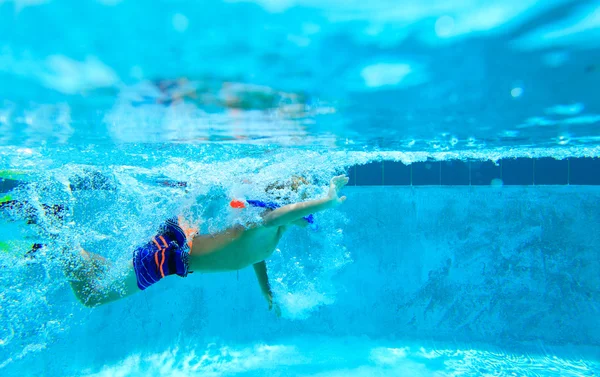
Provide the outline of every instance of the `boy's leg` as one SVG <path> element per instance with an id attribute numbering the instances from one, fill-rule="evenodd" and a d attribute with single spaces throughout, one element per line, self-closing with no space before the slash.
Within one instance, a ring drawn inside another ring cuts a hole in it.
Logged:
<path id="1" fill-rule="evenodd" d="M 78 300 L 86 306 L 92 307 L 104 304 L 122 298 L 138 291 L 136 284 L 135 272 L 131 269 L 121 285 L 120 283 L 118 289 L 113 287 L 103 287 L 101 283 L 104 276 L 111 267 L 111 263 L 99 255 L 82 250 L 78 255 L 73 255 L 72 259 L 64 263 L 63 268 L 73 291 Z"/>
<path id="2" fill-rule="evenodd" d="M 75 295 L 80 302 L 86 306 L 95 306 L 97 300 L 94 296 L 96 289 L 95 284 L 107 267 L 106 262 L 100 257 L 82 250 L 79 254 L 72 255 L 69 260 L 64 262 L 63 266 L 63 270 L 68 280 Z"/>

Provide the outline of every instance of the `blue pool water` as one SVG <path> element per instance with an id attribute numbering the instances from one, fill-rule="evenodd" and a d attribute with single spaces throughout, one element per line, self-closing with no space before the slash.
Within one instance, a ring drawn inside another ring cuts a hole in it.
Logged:
<path id="1" fill-rule="evenodd" d="M 571 0 L 337 1 L 290 0 L 156 1 L 145 5 L 126 0 L 0 0 L 0 203 L 0 230 L 0 376 L 596 376 L 600 374 L 600 168 L 600 2 Z M 341 207 L 314 215 L 317 227 L 290 230 L 266 263 L 281 318 L 267 308 L 252 269 L 216 274 L 193 273 L 185 279 L 170 277 L 142 293 L 100 307 L 86 308 L 75 299 L 63 270 L 72 250 L 85 248 L 115 263 L 98 285 L 116 287 L 128 271 L 133 249 L 149 240 L 164 220 L 180 213 L 198 220 L 202 234 L 260 218 L 256 210 L 233 211 L 228 204 L 232 198 L 275 200 L 264 190 L 275 182 L 302 175 L 309 183 L 298 192 L 278 192 L 292 200 L 321 198 L 326 193 L 330 177 L 348 173 L 352 183 L 342 191 L 349 198 Z M 544 162 L 547 186 L 531 177 Z"/>

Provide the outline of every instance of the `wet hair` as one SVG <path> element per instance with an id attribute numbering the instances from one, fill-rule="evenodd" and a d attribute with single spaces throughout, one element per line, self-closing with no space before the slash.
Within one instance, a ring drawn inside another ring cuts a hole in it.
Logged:
<path id="1" fill-rule="evenodd" d="M 307 194 L 303 192 L 299 192 L 303 186 L 310 185 L 310 182 L 302 176 L 292 176 L 289 180 L 283 181 L 277 181 L 270 184 L 265 188 L 265 192 L 272 198 L 275 200 L 285 202 L 289 202 L 295 199 L 291 194 L 294 193 L 298 194 L 298 199 L 303 200 L 307 198 Z"/>

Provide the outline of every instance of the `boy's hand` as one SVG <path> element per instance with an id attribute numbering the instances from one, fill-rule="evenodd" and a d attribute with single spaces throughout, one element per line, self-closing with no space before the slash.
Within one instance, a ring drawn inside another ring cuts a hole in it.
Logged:
<path id="1" fill-rule="evenodd" d="M 268 294 L 266 297 L 267 300 L 269 305 L 269 310 L 274 310 L 275 313 L 277 317 L 281 317 L 281 310 L 278 304 L 275 302 L 273 300 L 272 294 Z"/>
<path id="2" fill-rule="evenodd" d="M 281 317 L 281 310 L 280 306 L 276 303 L 274 303 L 270 306 L 269 310 L 273 310 L 276 316 L 279 318 Z"/>
<path id="3" fill-rule="evenodd" d="M 334 206 L 337 206 L 341 204 L 346 200 L 346 196 L 339 197 L 340 190 L 349 182 L 349 178 L 343 175 L 342 175 L 331 178 L 330 185 L 328 196 Z"/>

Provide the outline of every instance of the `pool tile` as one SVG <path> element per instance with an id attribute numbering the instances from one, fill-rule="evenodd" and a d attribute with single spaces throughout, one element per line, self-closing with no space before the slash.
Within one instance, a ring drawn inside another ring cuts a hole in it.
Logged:
<path id="1" fill-rule="evenodd" d="M 358 165 L 355 167 L 356 177 L 355 179 L 356 185 L 362 186 L 373 185 L 383 185 L 383 169 L 382 162 L 373 162 L 363 165 Z"/>
<path id="2" fill-rule="evenodd" d="M 440 175 L 440 171 L 441 165 L 439 161 L 428 161 L 424 162 L 418 162 L 412 164 L 412 185 L 441 185 Z"/>
<path id="3" fill-rule="evenodd" d="M 600 185 L 600 158 L 574 158 L 569 161 L 570 168 L 569 175 L 570 175 L 569 184 L 578 185 Z"/>
<path id="4" fill-rule="evenodd" d="M 411 181 L 411 167 L 400 162 L 392 161 L 383 161 L 383 185 L 410 185 Z"/>
<path id="5" fill-rule="evenodd" d="M 564 185 L 568 184 L 568 174 L 569 164 L 568 160 L 558 160 L 551 158 L 534 159 L 534 185 Z"/>
<path id="6" fill-rule="evenodd" d="M 469 171 L 469 167 L 468 163 L 460 160 L 453 160 L 449 161 L 445 161 L 441 162 L 441 185 L 470 185 Z"/>
<path id="7" fill-rule="evenodd" d="M 478 161 L 474 160 L 470 161 L 471 179 L 471 185 L 490 185 L 494 179 L 501 179 L 502 175 L 501 164 L 496 165 L 493 161 Z"/>
<path id="8" fill-rule="evenodd" d="M 346 173 L 349 179 L 348 186 L 355 186 L 356 184 L 356 175 L 355 170 L 356 172 L 356 166 L 351 166 Z"/>
<path id="9" fill-rule="evenodd" d="M 576 158 L 568 160 L 557 160 L 550 158 L 533 159 L 525 158 L 501 160 L 498 165 L 490 161 L 478 161 L 474 160 L 466 162 L 456 160 L 439 162 L 434 160 L 406 165 L 400 162 L 393 161 L 375 162 L 364 165 L 351 166 L 347 172 L 349 179 L 348 186 L 365 185 L 433 185 L 490 185 L 494 179 L 501 179 L 505 185 L 561 185 L 565 184 L 600 185 L 600 158 Z M 12 180 L 0 179 L 0 192 L 7 192 L 22 182 Z"/>
<path id="10" fill-rule="evenodd" d="M 502 176 L 503 184 L 508 185 L 533 185 L 533 160 L 529 158 L 518 158 L 516 159 L 505 159 L 501 160 L 502 170 Z"/>

